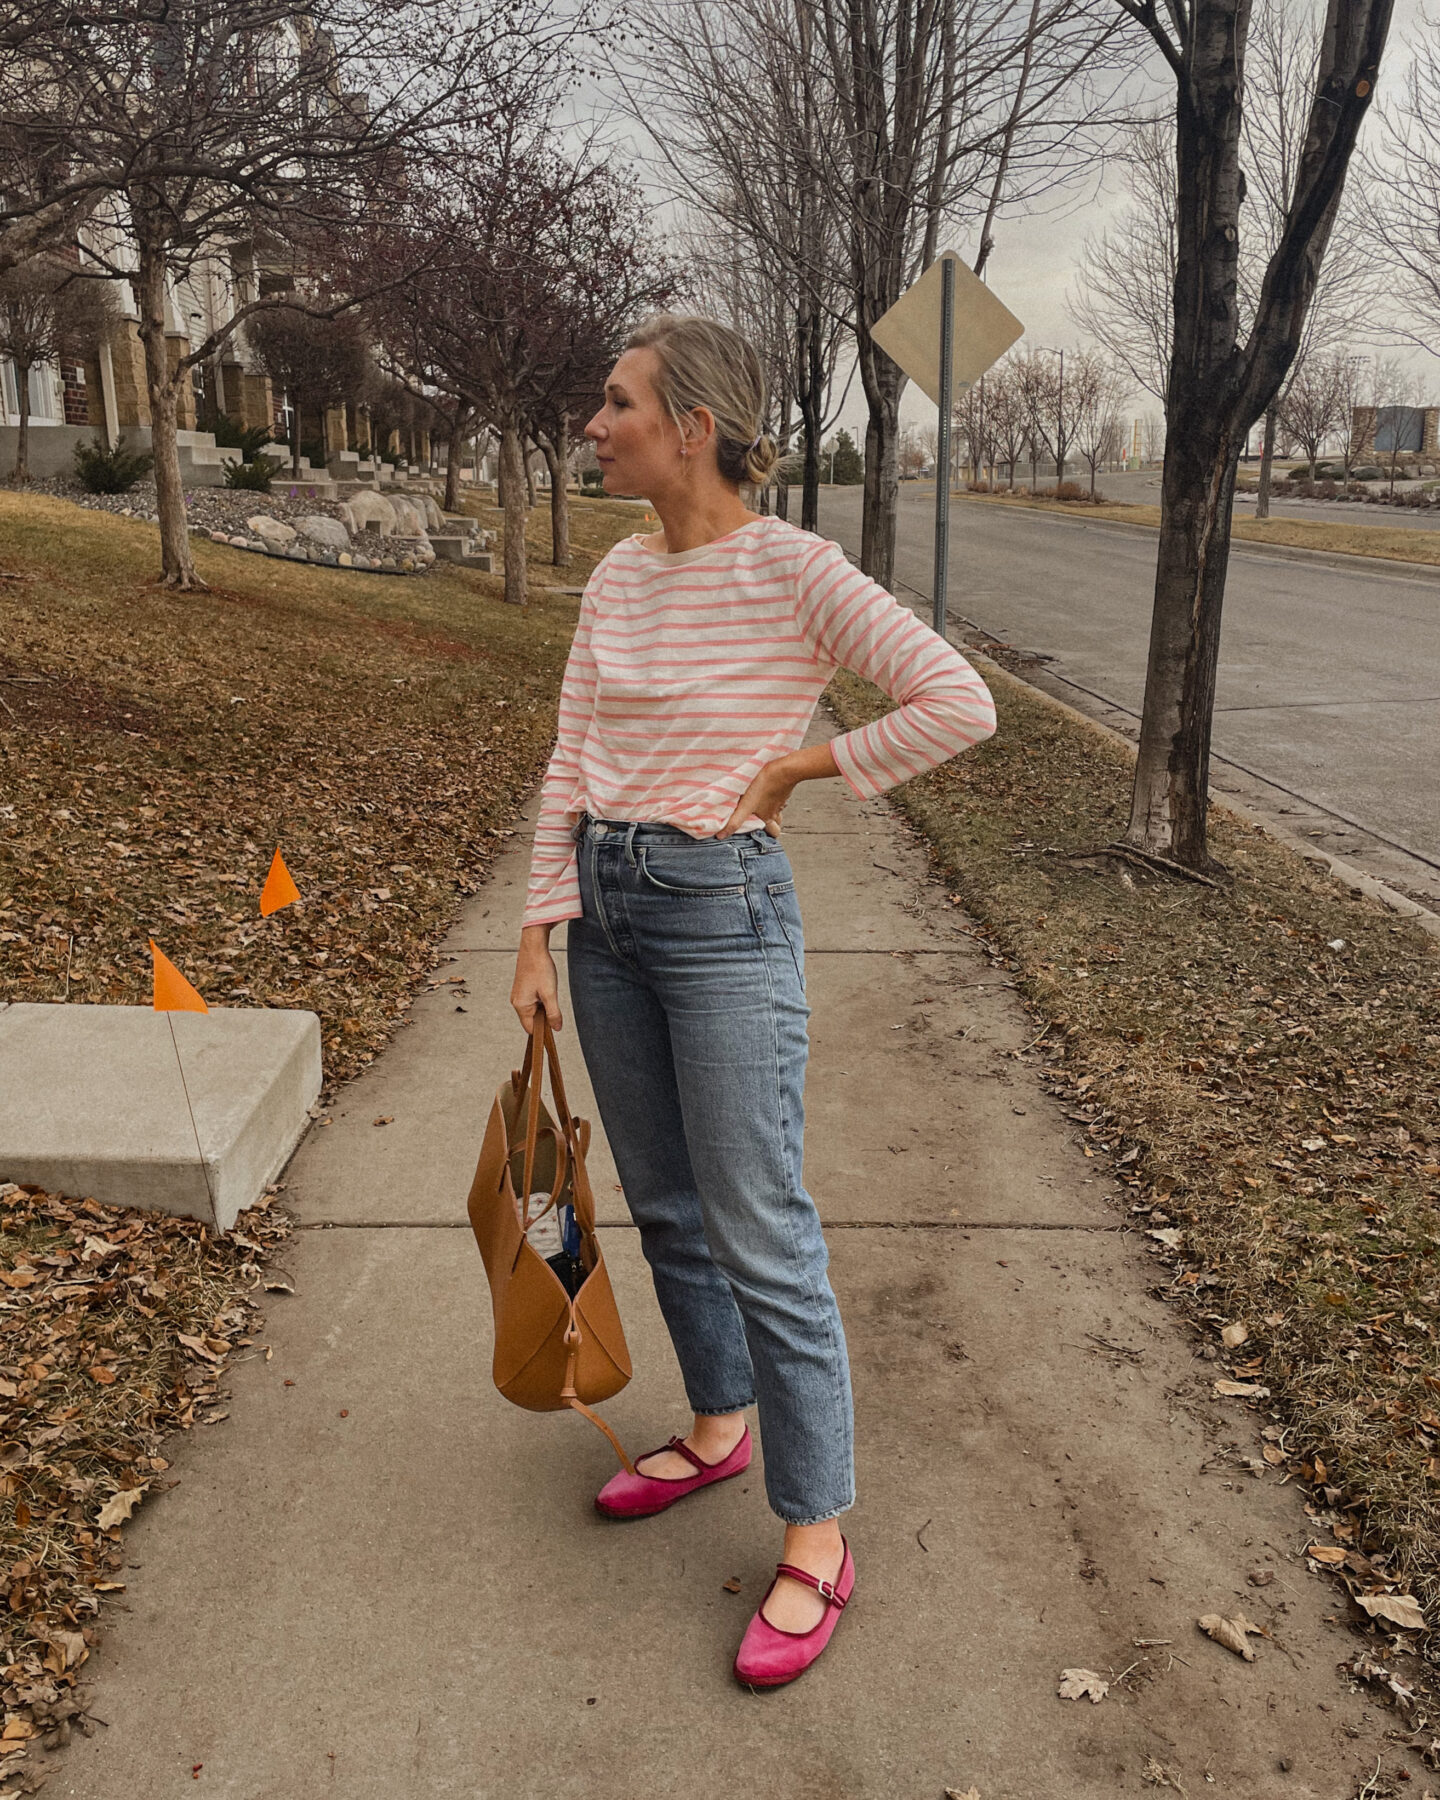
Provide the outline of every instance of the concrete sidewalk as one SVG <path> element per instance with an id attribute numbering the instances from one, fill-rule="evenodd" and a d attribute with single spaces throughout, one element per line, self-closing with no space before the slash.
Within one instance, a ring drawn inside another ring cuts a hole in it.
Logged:
<path id="1" fill-rule="evenodd" d="M 1154 1264 L 1031 1066 L 1008 1055 L 1034 1036 L 1028 1016 L 928 874 L 924 849 L 880 802 L 862 806 L 836 781 L 805 785 L 788 810 L 787 838 L 806 920 L 812 1038 L 806 1182 L 823 1209 L 855 1367 L 860 1503 L 846 1521 L 859 1566 L 856 1600 L 821 1666 L 796 1686 L 761 1699 L 733 1685 L 728 1664 L 779 1548 L 758 1475 L 634 1525 L 606 1524 L 589 1505 L 614 1458 L 583 1420 L 518 1413 L 490 1388 L 488 1291 L 462 1209 L 491 1093 L 524 1049 L 507 1000 L 529 844 L 523 835 L 452 931 L 438 975 L 464 979 L 426 994 L 386 1055 L 346 1090 L 291 1163 L 288 1195 L 305 1225 L 288 1260 L 299 1293 L 273 1299 L 265 1342 L 234 1375 L 230 1421 L 179 1443 L 175 1491 L 143 1508 L 129 1534 L 129 1590 L 93 1663 L 93 1709 L 109 1726 L 68 1750 L 48 1791 L 90 1800 L 209 1795 L 234 1800 L 630 1800 L 650 1792 L 762 1800 L 940 1800 L 947 1786 L 991 1800 L 1099 1800 L 1157 1792 L 1350 1800 L 1377 1764 L 1400 1765 L 1382 1714 L 1335 1677 L 1353 1647 L 1333 1591 L 1304 1572 L 1301 1496 L 1236 1464 L 1256 1451 L 1251 1417 L 1209 1397 L 1212 1372 L 1149 1287 Z M 679 1379 L 598 1125 L 590 1164 L 637 1376 L 606 1413 L 637 1452 L 683 1425 Z M 1198 1615 L 1242 1609 L 1274 1634 L 1249 1665 L 1196 1631 Z M 1056 1697 L 1062 1668 L 1125 1676 L 1099 1706 Z M 574 1110 L 596 1116 L 568 1017 L 559 1042 Z"/>

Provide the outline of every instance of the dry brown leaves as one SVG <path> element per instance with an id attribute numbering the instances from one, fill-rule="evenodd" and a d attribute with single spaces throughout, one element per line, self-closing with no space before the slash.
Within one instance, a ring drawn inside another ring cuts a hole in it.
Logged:
<path id="1" fill-rule="evenodd" d="M 524 614 L 499 601 L 499 579 L 448 567 L 422 581 L 382 581 L 200 545 L 197 552 L 214 592 L 178 596 L 152 586 L 152 528 L 42 498 L 0 495 L 0 563 L 40 577 L 8 599 L 0 690 L 0 999 L 148 1003 L 150 935 L 212 1003 L 312 1008 L 322 1017 L 327 1081 L 341 1081 L 371 1059 L 404 1013 L 461 898 L 479 888 L 550 748 L 558 689 L 578 602 L 541 591 Z M 578 586 L 600 553 L 634 520 L 631 509 L 590 502 L 576 510 L 577 559 L 563 580 Z M 278 844 L 304 900 L 261 920 L 257 897 Z"/>
<path id="2" fill-rule="evenodd" d="M 0 1747 L 0 1788 L 11 1778 L 13 1756 L 38 1737 L 49 1746 L 67 1740 L 72 1721 L 87 1725 L 76 1691 L 77 1677 L 100 1636 L 96 1623 L 106 1596 L 125 1591 L 123 1524 L 148 1497 L 169 1487 L 165 1438 L 214 1417 L 232 1355 L 252 1343 L 265 1260 L 289 1228 L 268 1200 L 241 1216 L 234 1231 L 218 1238 L 197 1221 L 61 1198 L 29 1188 L 0 1183 L 0 1553 L 5 1595 L 0 1617 L 0 1693 L 6 1721 Z"/>
<path id="3" fill-rule="evenodd" d="M 1064 713 L 1003 671 L 988 672 L 1000 712 L 999 734 L 976 751 L 896 790 L 896 800 L 931 841 L 955 899 L 983 924 L 994 958 L 1012 970 L 1048 1033 L 1034 1053 L 1091 1155 L 1133 1191 L 1132 1216 L 1151 1241 L 1159 1290 L 1186 1306 L 1223 1388 L 1262 1408 L 1272 1422 L 1259 1475 L 1296 1476 L 1311 1485 L 1311 1518 L 1361 1563 L 1347 1571 L 1357 1593 L 1409 1592 L 1432 1616 L 1440 1599 L 1440 1354 L 1440 945 L 1218 808 L 1212 819 L 1212 848 L 1231 876 L 1217 889 L 1145 877 L 1137 870 L 1069 856 L 1115 837 L 1127 814 L 1134 753 Z M 842 674 L 828 692 L 843 725 L 856 725 L 889 709 L 875 688 Z"/>

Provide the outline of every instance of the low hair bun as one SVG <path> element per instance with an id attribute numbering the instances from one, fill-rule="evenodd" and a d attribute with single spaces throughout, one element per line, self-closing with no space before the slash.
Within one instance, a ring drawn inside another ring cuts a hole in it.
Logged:
<path id="1" fill-rule="evenodd" d="M 762 486 L 767 483 L 780 459 L 778 447 L 774 439 L 766 434 L 762 434 L 756 443 L 746 450 L 744 479 L 753 485 Z"/>

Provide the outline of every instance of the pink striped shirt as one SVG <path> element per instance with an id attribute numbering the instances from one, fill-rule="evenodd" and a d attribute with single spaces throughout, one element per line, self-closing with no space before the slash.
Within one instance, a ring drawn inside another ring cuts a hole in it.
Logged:
<path id="1" fill-rule="evenodd" d="M 522 927 L 581 916 L 573 826 L 582 809 L 600 818 L 668 822 L 700 838 L 723 828 L 740 797 L 765 765 L 801 745 L 820 696 L 838 666 L 874 683 L 899 704 L 886 716 L 831 740 L 837 767 L 855 794 L 865 800 L 932 768 L 994 733 L 995 713 L 989 690 L 967 660 L 905 606 L 850 564 L 839 545 L 765 516 L 695 550 L 665 555 L 646 548 L 639 535 L 620 541 L 597 566 L 586 587 L 560 694 L 557 742 L 544 779 Z M 739 829 L 764 825 L 753 813 Z"/>

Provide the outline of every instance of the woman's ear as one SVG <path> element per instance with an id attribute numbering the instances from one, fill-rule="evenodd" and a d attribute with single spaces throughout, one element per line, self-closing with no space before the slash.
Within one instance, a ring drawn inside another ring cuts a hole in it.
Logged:
<path id="1" fill-rule="evenodd" d="M 685 415 L 679 423 L 682 455 L 696 455 L 715 439 L 716 424 L 713 412 L 701 404 Z"/>

